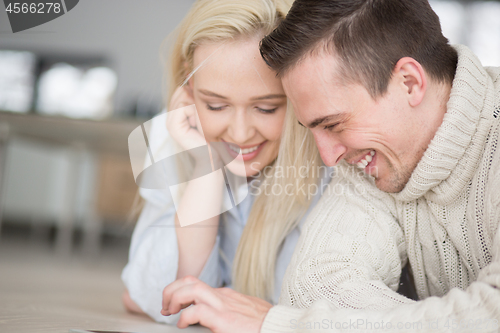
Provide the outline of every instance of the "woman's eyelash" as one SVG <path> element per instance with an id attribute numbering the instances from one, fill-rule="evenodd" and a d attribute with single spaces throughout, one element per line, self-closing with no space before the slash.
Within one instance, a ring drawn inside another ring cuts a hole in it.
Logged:
<path id="1" fill-rule="evenodd" d="M 217 111 L 221 111 L 224 107 L 225 106 L 215 107 L 210 106 L 212 105 L 206 104 L 206 106 L 208 110 Z"/>
<path id="2" fill-rule="evenodd" d="M 207 109 L 213 111 L 220 111 L 224 109 L 226 107 L 224 106 L 220 106 L 216 107 L 209 105 L 211 104 L 206 104 Z M 274 113 L 277 109 L 277 107 L 272 109 L 265 109 L 257 107 L 257 109 L 261 112 L 266 114 L 270 114 Z"/>
<path id="3" fill-rule="evenodd" d="M 270 114 L 274 113 L 277 109 L 277 106 L 276 108 L 270 109 L 256 108 L 260 111 L 264 113 Z"/>

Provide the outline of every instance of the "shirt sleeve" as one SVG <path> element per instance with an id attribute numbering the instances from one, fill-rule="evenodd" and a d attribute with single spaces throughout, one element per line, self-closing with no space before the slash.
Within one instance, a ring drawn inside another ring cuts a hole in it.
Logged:
<path id="1" fill-rule="evenodd" d="M 170 195 L 161 190 L 142 190 L 141 193 L 146 200 L 146 202 L 133 233 L 129 254 L 129 260 L 122 274 L 122 279 L 132 299 L 142 310 L 156 321 L 173 324 L 177 322 L 179 315 L 166 317 L 160 314 L 162 303 L 162 293 L 164 288 L 176 279 L 178 267 L 178 249 L 175 228 L 175 210 L 168 200 Z M 216 242 L 206 263 L 200 275 L 199 279 L 213 287 L 220 287 L 219 260 L 218 250 L 219 246 L 219 236 L 217 236 Z M 161 198 L 165 199 L 163 205 L 157 205 Z"/>
<path id="2" fill-rule="evenodd" d="M 287 272 L 286 286 L 282 289 L 283 296 L 279 305 L 270 310 L 264 321 L 261 332 L 309 332 L 313 331 L 332 332 L 358 331 L 397 332 L 443 332 L 458 331 L 481 332 L 498 332 L 500 316 L 500 233 L 497 229 L 492 250 L 493 258 L 491 263 L 481 270 L 477 280 L 465 290 L 455 288 L 443 297 L 432 297 L 416 302 L 405 298 L 395 292 L 395 280 L 398 276 L 397 254 L 404 259 L 403 245 L 401 232 L 394 223 L 394 218 L 384 212 L 383 207 L 372 207 L 360 198 L 367 196 L 343 196 L 335 198 L 328 196 L 319 204 L 307 226 L 293 260 L 291 272 Z"/>
<path id="3" fill-rule="evenodd" d="M 133 301 L 147 314 L 158 322 L 171 323 L 177 323 L 179 315 L 175 315 L 167 317 L 161 315 L 163 289 L 176 279 L 178 267 L 178 247 L 175 227 L 175 208 L 173 199 L 177 194 L 175 189 L 166 188 L 162 189 L 152 189 L 140 188 L 140 194 L 146 201 L 133 232 L 129 254 L 129 260 L 122 273 L 122 279 Z M 174 184 L 178 178 L 176 161 L 164 157 L 174 156 L 177 151 L 174 143 L 165 126 L 166 117 L 164 113 L 152 119 L 147 125 L 148 131 L 149 146 L 153 154 L 162 167 L 157 169 L 153 180 L 159 183 Z M 208 259 L 198 278 L 213 287 L 219 287 L 221 283 L 219 257 L 220 236 L 218 235 Z"/>

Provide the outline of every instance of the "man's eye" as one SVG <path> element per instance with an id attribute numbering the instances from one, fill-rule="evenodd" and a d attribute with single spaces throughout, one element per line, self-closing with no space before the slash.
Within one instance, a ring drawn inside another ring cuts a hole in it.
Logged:
<path id="1" fill-rule="evenodd" d="M 210 104 L 206 104 L 207 109 L 213 111 L 219 111 L 223 110 L 225 106 L 217 106 L 217 107 L 209 105 Z"/>
<path id="2" fill-rule="evenodd" d="M 327 130 L 332 130 L 340 123 L 337 123 L 333 124 L 324 126 L 324 129 Z"/>

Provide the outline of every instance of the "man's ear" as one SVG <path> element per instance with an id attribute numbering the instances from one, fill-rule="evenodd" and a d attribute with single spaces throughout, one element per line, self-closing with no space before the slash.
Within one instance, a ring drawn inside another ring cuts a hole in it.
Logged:
<path id="1" fill-rule="evenodd" d="M 393 72 L 393 77 L 398 77 L 405 86 L 409 104 L 414 107 L 419 105 L 422 101 L 425 95 L 427 87 L 427 75 L 418 61 L 410 57 L 403 57 L 397 62 Z"/>

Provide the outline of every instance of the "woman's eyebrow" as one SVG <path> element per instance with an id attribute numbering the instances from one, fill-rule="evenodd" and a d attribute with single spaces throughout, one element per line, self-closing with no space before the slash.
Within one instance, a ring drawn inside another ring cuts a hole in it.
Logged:
<path id="1" fill-rule="evenodd" d="M 271 99 L 286 98 L 286 95 L 284 94 L 270 94 L 268 95 L 260 96 L 251 98 L 251 100 L 262 100 Z"/>
<path id="2" fill-rule="evenodd" d="M 286 94 L 269 94 L 267 95 L 254 97 L 250 99 L 253 100 L 264 100 L 271 99 L 286 98 Z M 199 89 L 198 91 L 204 95 L 217 98 L 224 99 L 230 99 L 227 97 L 223 96 L 211 91 L 203 89 Z"/>
<path id="3" fill-rule="evenodd" d="M 224 96 L 220 95 L 210 91 L 202 89 L 199 89 L 198 91 L 203 94 L 207 96 L 214 97 L 222 99 L 226 99 L 227 100 L 228 98 Z"/>

